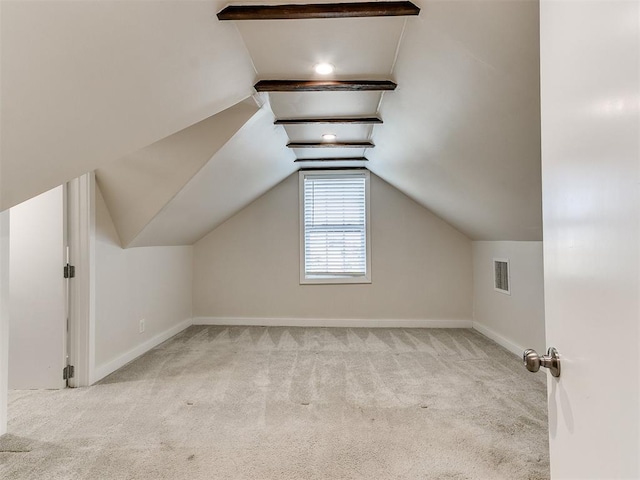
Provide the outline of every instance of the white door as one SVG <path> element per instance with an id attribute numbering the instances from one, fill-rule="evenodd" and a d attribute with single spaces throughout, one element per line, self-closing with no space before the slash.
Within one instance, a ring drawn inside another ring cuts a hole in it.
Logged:
<path id="1" fill-rule="evenodd" d="M 547 345 L 557 347 L 562 357 L 562 373 L 559 379 L 548 378 L 551 468 L 552 479 L 640 479 L 640 231 L 640 154 L 640 7 L 638 1 L 602 0 L 591 1 L 541 0 L 541 47 L 542 153 L 546 321 Z"/>
<path id="2" fill-rule="evenodd" d="M 64 188 L 60 186 L 10 209 L 9 328 L 9 389 L 58 389 L 66 386 L 63 376 L 63 369 L 66 364 L 67 348 L 66 281 L 63 276 L 63 267 L 66 262 L 65 231 L 64 225 L 65 213 Z"/>

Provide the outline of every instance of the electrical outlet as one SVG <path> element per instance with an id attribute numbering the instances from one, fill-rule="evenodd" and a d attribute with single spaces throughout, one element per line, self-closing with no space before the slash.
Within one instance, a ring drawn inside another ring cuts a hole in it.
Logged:
<path id="1" fill-rule="evenodd" d="M 141 319 L 139 323 L 139 333 L 143 333 L 145 330 L 145 319 Z"/>

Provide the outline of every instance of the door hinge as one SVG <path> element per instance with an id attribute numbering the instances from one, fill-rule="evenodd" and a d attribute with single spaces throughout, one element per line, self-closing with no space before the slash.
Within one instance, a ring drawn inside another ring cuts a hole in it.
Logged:
<path id="1" fill-rule="evenodd" d="M 74 366 L 70 365 L 69 365 L 63 368 L 63 380 L 67 380 L 73 378 L 74 378 Z"/>
<path id="2" fill-rule="evenodd" d="M 75 266 L 73 266 L 69 264 L 68 263 L 65 267 L 64 265 L 64 278 L 74 278 L 75 276 Z"/>

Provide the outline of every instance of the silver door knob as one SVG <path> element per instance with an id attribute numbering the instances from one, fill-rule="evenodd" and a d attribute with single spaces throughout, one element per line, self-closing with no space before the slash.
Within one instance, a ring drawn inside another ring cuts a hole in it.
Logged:
<path id="1" fill-rule="evenodd" d="M 523 363 L 528 370 L 532 372 L 538 372 L 541 366 L 549 369 L 552 376 L 559 377 L 561 372 L 560 363 L 560 357 L 558 351 L 553 347 L 549 347 L 547 354 L 541 357 L 534 349 L 528 349 L 523 352 Z"/>

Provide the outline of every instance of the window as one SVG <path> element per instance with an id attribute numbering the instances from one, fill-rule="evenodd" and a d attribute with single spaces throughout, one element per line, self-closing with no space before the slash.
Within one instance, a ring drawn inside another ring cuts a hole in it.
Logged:
<path id="1" fill-rule="evenodd" d="M 369 172 L 365 170 L 355 171 L 301 171 L 299 175 L 300 189 L 301 258 L 300 283 L 306 284 L 317 283 L 370 283 L 369 186 Z"/>
<path id="2" fill-rule="evenodd" d="M 494 266 L 494 288 L 496 291 L 510 295 L 510 284 L 509 259 L 503 259 L 493 258 Z"/>

